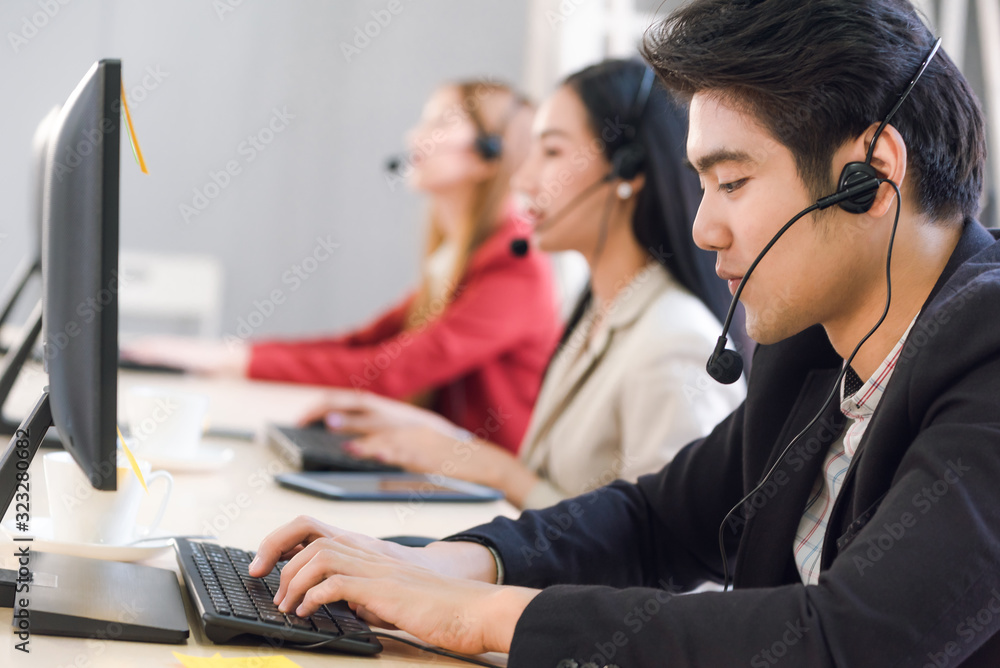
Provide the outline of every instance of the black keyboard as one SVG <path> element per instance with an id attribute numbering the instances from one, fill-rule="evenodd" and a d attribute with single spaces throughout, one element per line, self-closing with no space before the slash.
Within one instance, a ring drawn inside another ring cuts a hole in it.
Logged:
<path id="1" fill-rule="evenodd" d="M 273 447 L 291 459 L 298 468 L 305 471 L 349 471 L 372 472 L 402 472 L 400 467 L 383 463 L 373 459 L 359 458 L 344 450 L 343 444 L 358 436 L 357 434 L 333 433 L 321 426 L 300 428 L 271 425 L 268 430 L 269 439 Z"/>
<path id="2" fill-rule="evenodd" d="M 382 646 L 375 637 L 351 637 L 352 634 L 370 633 L 369 627 L 355 616 L 345 602 L 324 605 L 310 617 L 305 618 L 281 613 L 272 601 L 280 582 L 280 571 L 286 562 L 282 562 L 264 578 L 250 577 L 248 569 L 255 553 L 205 542 L 176 539 L 177 558 L 186 586 L 200 617 L 206 636 L 215 643 L 229 643 L 236 637 L 248 634 L 267 638 L 268 643 L 276 647 L 325 643 L 322 648 L 350 653 L 371 655 L 382 651 Z"/>

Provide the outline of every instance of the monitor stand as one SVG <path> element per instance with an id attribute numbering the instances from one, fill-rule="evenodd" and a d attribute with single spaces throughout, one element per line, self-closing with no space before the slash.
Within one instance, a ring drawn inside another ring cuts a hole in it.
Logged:
<path id="1" fill-rule="evenodd" d="M 14 434 L 20 425 L 6 417 L 4 409 L 12 389 L 41 332 L 42 324 L 42 305 L 40 300 L 31 313 L 19 338 L 4 357 L 0 366 L 0 434 Z M 62 448 L 62 444 L 58 437 L 58 433 L 53 429 L 46 433 L 40 447 L 53 448 Z"/>
<path id="2" fill-rule="evenodd" d="M 144 565 L 29 551 L 31 579 L 29 592 L 16 594 L 13 619 L 16 630 L 20 619 L 27 619 L 30 635 L 47 635 L 159 643 L 185 643 L 189 635 L 187 616 L 176 572 Z M 15 551 L 29 543 L 15 543 Z"/>
<path id="3" fill-rule="evenodd" d="M 20 639 L 21 619 L 25 620 L 25 641 L 33 634 L 166 643 L 184 643 L 189 635 L 186 612 L 177 576 L 173 571 L 141 565 L 38 552 L 31 550 L 33 540 L 27 532 L 24 537 L 14 536 L 12 551 L 18 560 L 18 570 L 0 570 L 0 606 L 13 607 L 14 634 Z M 18 470 L 26 470 L 38 449 L 41 437 L 53 423 L 47 390 L 23 423 L 0 460 L 0 488 L 3 492 L 0 507 L 5 512 L 15 494 Z"/>
<path id="4" fill-rule="evenodd" d="M 3 293 L 0 297 L 0 328 L 6 322 L 11 313 L 16 302 L 32 277 L 41 273 L 41 262 L 39 256 L 24 258 L 14 272 Z M 7 353 L 6 349 L 0 346 L 0 352 Z"/>

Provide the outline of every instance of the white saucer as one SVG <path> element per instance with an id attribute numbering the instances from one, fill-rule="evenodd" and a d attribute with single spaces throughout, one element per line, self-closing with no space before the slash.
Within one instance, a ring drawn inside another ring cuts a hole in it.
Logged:
<path id="1" fill-rule="evenodd" d="M 50 553 L 125 562 L 132 562 L 151 558 L 173 547 L 173 539 L 169 537 L 145 542 L 135 545 L 112 545 L 58 541 L 53 539 L 51 517 L 32 517 L 30 524 L 31 531 L 27 533 L 15 531 L 13 519 L 0 525 L 4 534 L 11 538 L 34 537 L 33 541 L 21 545 L 30 545 L 32 550 Z"/>
<path id="2" fill-rule="evenodd" d="M 149 461 L 153 469 L 161 469 L 173 472 L 209 472 L 221 469 L 234 458 L 234 452 L 232 448 L 225 448 L 209 445 L 203 445 L 191 456 L 177 456 L 170 453 L 148 452 L 143 451 L 135 453 L 138 458 Z"/>

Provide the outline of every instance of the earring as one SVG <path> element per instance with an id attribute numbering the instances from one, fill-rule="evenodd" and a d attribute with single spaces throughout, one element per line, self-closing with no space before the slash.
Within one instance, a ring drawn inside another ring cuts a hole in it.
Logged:
<path id="1" fill-rule="evenodd" d="M 622 181 L 617 187 L 617 195 L 619 199 L 623 200 L 627 200 L 631 198 L 633 194 L 633 189 L 632 184 L 626 181 Z"/>

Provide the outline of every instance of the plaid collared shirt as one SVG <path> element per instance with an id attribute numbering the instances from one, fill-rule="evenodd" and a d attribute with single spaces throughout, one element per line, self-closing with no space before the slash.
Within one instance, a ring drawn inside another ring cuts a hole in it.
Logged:
<path id="1" fill-rule="evenodd" d="M 899 355 L 916 318 L 909 327 L 873 375 L 849 396 L 844 397 L 847 376 L 854 373 L 849 368 L 841 387 L 841 411 L 848 419 L 847 426 L 839 439 L 832 445 L 825 458 L 822 471 L 813 488 L 798 528 L 793 546 L 794 558 L 802 580 L 806 584 L 818 584 L 820 561 L 827 525 L 837 496 L 840 492 L 844 478 L 869 422 L 878 405 L 895 367 Z"/>

